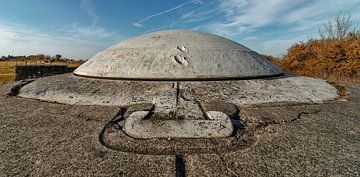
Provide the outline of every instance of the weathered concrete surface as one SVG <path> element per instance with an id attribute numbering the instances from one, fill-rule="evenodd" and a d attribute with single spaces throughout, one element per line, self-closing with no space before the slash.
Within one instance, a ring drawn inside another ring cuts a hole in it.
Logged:
<path id="1" fill-rule="evenodd" d="M 244 112 L 250 120 L 262 119 L 264 126 L 262 134 L 258 138 L 256 145 L 244 151 L 225 153 L 220 152 L 216 154 L 204 154 L 188 155 L 185 159 L 188 169 L 190 169 L 189 176 L 215 176 L 219 175 L 224 176 L 360 176 L 360 137 L 360 85 L 347 85 L 350 92 L 348 101 L 326 104 L 288 107 L 286 106 L 258 108 L 244 110 Z M 290 116 L 293 112 L 298 112 L 298 116 Z"/>
<path id="2" fill-rule="evenodd" d="M 124 122 L 123 131 L 128 135 L 134 138 L 146 139 L 157 138 L 212 138 L 227 137 L 233 134 L 233 128 L 231 120 L 229 116 L 224 113 L 217 111 L 212 111 L 206 112 L 207 116 L 210 120 L 181 120 L 177 119 L 167 120 L 163 120 L 145 119 L 150 113 L 150 111 L 137 111 L 129 115 Z"/>
<path id="3" fill-rule="evenodd" d="M 11 97 L 7 98 L 1 96 L 0 102 L 0 176 L 142 176 L 146 175 L 153 176 L 172 176 L 175 172 L 175 156 L 157 156 L 127 153 L 109 150 L 100 144 L 98 138 L 99 133 L 103 125 L 117 113 L 118 107 L 99 107 L 95 106 L 83 107 L 55 104 Z"/>
<path id="4" fill-rule="evenodd" d="M 303 103 L 320 103 L 325 101 L 334 99 L 338 96 L 336 88 L 329 84 L 324 80 L 306 77 L 283 77 L 270 80 L 266 79 L 226 81 L 177 82 L 125 81 L 83 78 L 74 76 L 70 74 L 55 76 L 40 79 L 24 86 L 20 91 L 19 96 L 24 97 L 69 104 L 88 105 L 104 105 L 121 106 L 130 104 L 149 103 L 154 103 L 157 109 L 167 113 L 182 108 L 186 111 L 195 110 L 192 114 L 195 118 L 202 114 L 195 104 L 215 100 L 222 100 L 240 106 L 268 103 L 286 102 Z"/>
<path id="5" fill-rule="evenodd" d="M 157 103 L 158 109 L 171 109 L 172 105 L 176 104 L 176 88 L 174 88 L 174 82 L 135 82 L 93 79 L 83 78 L 74 76 L 71 74 L 64 74 L 66 75 L 61 75 L 43 78 L 37 80 L 31 84 L 27 85 L 20 90 L 19 96 L 23 96 L 25 97 L 45 100 L 68 104 L 89 105 L 109 105 L 122 106 L 130 104 L 147 103 Z"/>
<path id="6" fill-rule="evenodd" d="M 318 104 L 305 104 L 289 105 L 285 103 L 276 105 L 268 104 L 240 107 L 239 117 L 246 127 L 233 136 L 225 138 L 207 140 L 203 139 L 163 139 L 137 140 L 123 134 L 113 119 L 119 112 L 120 107 L 99 106 L 67 105 L 16 97 L 6 96 L 12 85 L 0 85 L 0 174 L 7 176 L 88 176 L 174 176 L 183 172 L 188 176 L 360 176 L 360 84 L 345 84 L 348 91 L 347 101 L 336 101 Z M 225 110 L 220 107 L 226 105 L 230 115 L 232 107 L 220 101 L 206 108 L 211 110 L 218 109 Z M 133 108 L 129 107 L 126 112 L 144 109 L 144 105 Z M 103 131 L 106 125 L 111 126 Z"/>
<path id="7" fill-rule="evenodd" d="M 211 34 L 193 31 L 179 30 L 170 30 L 151 33 L 129 39 L 118 44 L 97 54 L 79 67 L 74 73 L 82 76 L 121 79 L 160 80 L 211 80 L 268 77 L 281 75 L 283 72 L 276 66 L 257 53 L 235 42 L 225 38 Z"/>

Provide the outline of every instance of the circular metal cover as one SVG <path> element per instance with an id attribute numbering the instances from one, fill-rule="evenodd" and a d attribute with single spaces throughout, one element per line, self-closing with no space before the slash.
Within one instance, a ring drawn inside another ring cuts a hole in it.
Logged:
<path id="1" fill-rule="evenodd" d="M 284 74 L 280 69 L 257 53 L 231 40 L 215 35 L 207 33 L 193 31 L 179 30 L 167 30 L 146 34 L 126 40 L 103 51 L 98 53 L 74 71 L 74 74 L 81 76 L 112 79 L 149 80 L 213 80 L 236 79 L 245 79 L 267 77 L 278 76 Z"/>

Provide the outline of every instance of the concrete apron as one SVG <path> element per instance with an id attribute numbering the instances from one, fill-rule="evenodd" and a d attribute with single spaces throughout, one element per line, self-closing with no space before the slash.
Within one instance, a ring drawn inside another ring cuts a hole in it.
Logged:
<path id="1" fill-rule="evenodd" d="M 143 120 L 151 113 L 148 111 L 138 111 L 133 113 L 126 119 L 124 124 L 123 131 L 130 136 L 134 138 L 144 139 L 159 138 L 213 138 L 226 137 L 230 136 L 233 132 L 233 128 L 232 123 L 229 117 L 225 114 L 221 112 L 217 111 L 210 111 L 206 113 L 209 115 L 210 120 L 156 120 L 158 121 L 150 120 Z"/>
<path id="2" fill-rule="evenodd" d="M 236 115 L 241 107 L 262 104 L 291 103 L 319 103 L 337 98 L 338 94 L 335 88 L 323 80 L 305 77 L 285 77 L 270 79 L 222 81 L 172 82 L 128 81 L 85 78 L 68 74 L 39 79 L 33 82 L 22 85 L 18 92 L 18 96 L 22 97 L 75 105 L 94 105 L 127 107 L 131 105 L 149 105 L 133 111 L 126 116 L 121 117 L 120 125 L 124 133 L 132 138 L 141 139 L 164 138 L 209 138 L 230 137 L 239 126 L 243 126 L 240 119 Z"/>

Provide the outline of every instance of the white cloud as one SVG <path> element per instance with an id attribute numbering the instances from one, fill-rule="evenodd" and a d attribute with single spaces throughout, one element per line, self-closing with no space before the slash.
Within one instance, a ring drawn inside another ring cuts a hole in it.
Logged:
<path id="1" fill-rule="evenodd" d="M 220 12 L 219 7 L 215 6 L 215 1 L 212 1 L 212 2 L 204 4 L 200 7 L 196 9 L 181 15 L 180 19 L 187 23 L 200 22 L 209 19 L 213 18 L 216 16 L 221 15 L 221 10 Z"/>
<path id="2" fill-rule="evenodd" d="M 86 12 L 92 19 L 92 25 L 95 26 L 99 18 L 99 17 L 96 12 L 96 10 L 95 12 L 96 7 L 95 3 L 91 0 L 81 0 L 80 5 L 81 8 L 86 11 Z"/>
<path id="3" fill-rule="evenodd" d="M 260 27 L 276 23 L 280 23 L 289 11 L 302 4 L 305 0 L 295 0 L 291 1 L 291 3 L 287 0 L 269 0 L 265 1 L 259 0 L 254 0 L 250 1 L 246 0 L 229 0 L 227 1 L 221 1 L 219 6 L 221 11 L 223 12 L 226 20 L 225 22 L 215 22 L 211 24 L 207 25 L 207 29 L 212 30 L 218 33 L 221 32 L 225 34 L 231 35 L 235 35 L 244 32 L 250 32 Z"/>
<path id="4" fill-rule="evenodd" d="M 196 11 L 191 11 L 187 13 L 186 13 L 181 16 L 181 19 L 187 19 L 193 17 L 193 15 L 195 12 Z"/>
<path id="5" fill-rule="evenodd" d="M 101 50 L 109 46 L 109 43 L 95 41 L 91 40 L 74 38 L 67 36 L 57 36 L 48 34 L 40 31 L 34 30 L 29 30 L 25 28 L 18 28 L 0 25 L 0 55 L 22 55 L 45 54 L 50 55 L 61 54 L 65 57 L 68 57 L 78 59 L 86 59 L 90 57 Z"/>
<path id="6" fill-rule="evenodd" d="M 161 12 L 150 15 L 136 22 L 133 22 L 132 25 L 136 27 L 143 27 L 143 23 L 146 22 L 146 21 L 156 17 L 164 14 L 169 13 L 183 7 L 184 6 L 190 4 L 196 4 L 196 5 L 204 3 L 200 0 L 189 0 L 191 1 L 187 1 L 172 8 L 165 10 Z"/>
<path id="7" fill-rule="evenodd" d="M 78 23 L 74 23 L 70 25 L 66 25 L 63 29 L 59 30 L 65 34 L 63 35 L 68 37 L 75 38 L 91 38 L 89 39 L 96 38 L 107 38 L 114 37 L 115 34 L 110 32 L 109 32 L 103 28 L 98 26 L 82 26 Z"/>
<path id="8" fill-rule="evenodd" d="M 265 1 L 259 0 L 233 0 L 221 1 L 219 0 L 219 9 L 224 14 L 225 20 L 223 21 L 217 21 L 204 25 L 205 29 L 211 32 L 231 36 L 235 36 L 242 33 L 247 33 L 255 31 L 262 27 L 265 27 L 271 25 L 293 25 L 283 30 L 307 30 L 317 28 L 326 20 L 333 17 L 330 15 L 340 11 L 349 12 L 350 9 L 360 5 L 359 1 L 355 0 L 342 1 L 324 0 L 311 1 L 307 0 L 292 0 L 291 2 L 287 0 L 269 0 Z M 356 18 L 360 16 L 360 11 L 354 11 L 353 9 L 352 16 Z"/>
<path id="9" fill-rule="evenodd" d="M 283 23 L 287 24 L 288 23 L 295 23 L 294 27 L 293 27 L 288 31 L 311 31 L 318 30 L 323 23 L 329 20 L 332 20 L 337 13 L 342 12 L 346 14 L 349 13 L 356 21 L 360 16 L 360 11 L 351 11 L 352 8 L 356 9 L 356 6 L 360 7 L 360 2 L 352 0 L 344 1 L 323 0 L 321 1 L 314 1 L 310 3 L 306 6 L 294 10 L 287 14 L 285 18 L 283 18 Z"/>
<path id="10" fill-rule="evenodd" d="M 133 22 L 132 25 L 136 27 L 139 27 L 140 28 L 144 26 L 142 24 L 137 22 Z"/>
<path id="11" fill-rule="evenodd" d="M 0 55 L 26 55 L 41 54 L 39 53 L 50 55 L 61 54 L 66 57 L 75 58 L 80 58 L 85 59 L 90 57 L 101 50 L 120 40 L 119 36 L 116 33 L 107 31 L 106 29 L 96 24 L 100 17 L 95 12 L 96 6 L 92 0 L 81 0 L 80 7 L 85 10 L 88 15 L 92 20 L 92 25 L 82 25 L 79 23 L 75 23 L 61 27 L 52 25 L 50 25 L 46 32 L 40 28 L 32 27 L 24 24 L 18 21 L 16 23 L 12 22 L 6 23 L 3 21 L 0 25 Z"/>
<path id="12" fill-rule="evenodd" d="M 305 41 L 310 38 L 318 38 L 318 30 L 323 23 L 334 18 L 339 11 L 350 14 L 355 23 L 360 21 L 360 12 L 359 10 L 360 4 L 359 0 L 336 1 L 332 0 L 294 0 L 290 1 L 284 0 L 269 0 L 265 1 L 257 0 L 218 0 L 216 6 L 209 6 L 205 8 L 202 7 L 197 10 L 190 11 L 182 16 L 182 19 L 189 19 L 209 16 L 206 12 L 216 8 L 221 13 L 217 18 L 209 19 L 208 23 L 199 24 L 193 29 L 206 31 L 228 37 L 238 41 L 262 53 L 278 55 L 285 53 L 288 48 L 293 44 L 302 40 Z"/>

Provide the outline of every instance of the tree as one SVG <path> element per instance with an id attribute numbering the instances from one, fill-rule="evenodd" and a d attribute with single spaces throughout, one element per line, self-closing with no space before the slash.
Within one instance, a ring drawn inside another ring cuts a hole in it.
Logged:
<path id="1" fill-rule="evenodd" d="M 352 20 L 350 15 L 348 14 L 346 15 L 341 12 L 339 12 L 333 21 L 329 21 L 323 24 L 322 28 L 319 30 L 319 34 L 322 39 L 325 40 L 337 40 L 341 42 L 347 37 L 352 34 L 356 34 L 356 26 Z"/>
<path id="2" fill-rule="evenodd" d="M 63 56 L 59 54 L 58 54 L 55 56 L 56 60 L 61 60 L 59 59 Z"/>

